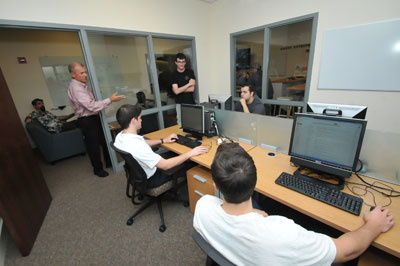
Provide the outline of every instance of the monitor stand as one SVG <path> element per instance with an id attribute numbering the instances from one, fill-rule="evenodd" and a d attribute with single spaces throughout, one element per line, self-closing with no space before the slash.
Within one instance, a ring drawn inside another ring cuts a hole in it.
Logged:
<path id="1" fill-rule="evenodd" d="M 190 132 L 192 133 L 188 133 L 184 136 L 187 137 L 191 137 L 196 139 L 197 140 L 202 141 L 203 134 L 195 132 Z"/>
<path id="2" fill-rule="evenodd" d="M 294 173 L 293 175 L 296 176 L 300 175 L 319 180 L 326 183 L 326 186 L 337 190 L 343 190 L 344 186 L 344 179 L 331 174 L 329 174 L 319 171 L 316 170 L 303 167 L 299 167 Z M 329 178 L 323 178 L 323 176 L 327 176 L 328 174 Z M 329 181 L 334 181 L 334 183 L 333 183 Z"/>

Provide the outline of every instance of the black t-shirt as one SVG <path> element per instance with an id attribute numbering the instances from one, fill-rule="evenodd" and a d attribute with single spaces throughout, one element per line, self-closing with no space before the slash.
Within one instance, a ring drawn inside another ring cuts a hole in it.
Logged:
<path id="1" fill-rule="evenodd" d="M 188 83 L 190 79 L 195 79 L 195 76 L 193 70 L 189 69 L 185 69 L 185 71 L 183 72 L 179 72 L 176 70 L 172 73 L 171 82 L 171 84 L 177 84 L 180 88 Z M 195 103 L 194 98 L 193 92 L 186 92 L 176 95 L 176 103 L 182 103 L 193 104 Z"/>

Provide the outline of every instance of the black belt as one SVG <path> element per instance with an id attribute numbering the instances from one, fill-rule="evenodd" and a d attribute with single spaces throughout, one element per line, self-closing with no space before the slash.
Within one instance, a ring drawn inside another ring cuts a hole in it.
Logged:
<path id="1" fill-rule="evenodd" d="M 87 119 L 95 118 L 99 116 L 98 114 L 93 114 L 95 115 L 85 116 L 78 117 L 78 120 L 82 120 Z"/>

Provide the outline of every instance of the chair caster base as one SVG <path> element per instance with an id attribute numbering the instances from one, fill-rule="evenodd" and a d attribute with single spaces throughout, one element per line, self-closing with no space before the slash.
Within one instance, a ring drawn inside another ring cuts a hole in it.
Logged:
<path id="1" fill-rule="evenodd" d="M 128 219 L 126 223 L 129 227 L 130 226 L 133 224 L 134 220 L 132 219 Z"/>
<path id="2" fill-rule="evenodd" d="M 160 233 L 161 232 L 164 232 L 166 230 L 166 226 L 165 225 L 161 225 L 159 228 Z"/>

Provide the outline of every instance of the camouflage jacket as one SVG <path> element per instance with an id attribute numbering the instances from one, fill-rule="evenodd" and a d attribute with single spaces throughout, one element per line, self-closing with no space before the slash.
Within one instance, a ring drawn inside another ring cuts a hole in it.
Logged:
<path id="1" fill-rule="evenodd" d="M 54 133 L 58 133 L 60 132 L 62 128 L 63 122 L 60 120 L 53 114 L 47 111 L 45 112 L 37 111 L 35 110 L 28 115 L 29 118 L 35 119 L 41 123 L 49 132 Z"/>

